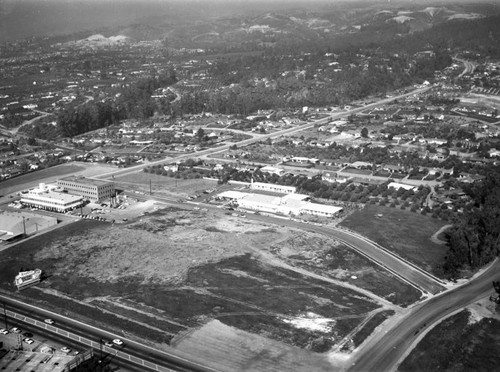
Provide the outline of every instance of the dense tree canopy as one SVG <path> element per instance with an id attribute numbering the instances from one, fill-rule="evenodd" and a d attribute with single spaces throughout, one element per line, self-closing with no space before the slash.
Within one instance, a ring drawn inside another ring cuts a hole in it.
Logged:
<path id="1" fill-rule="evenodd" d="M 445 273 L 454 278 L 458 276 L 461 269 L 477 269 L 490 261 L 500 254 L 500 168 L 493 171 L 489 172 L 485 181 L 475 186 L 468 190 L 475 203 L 475 208 L 469 211 L 460 219 L 455 224 L 449 233 L 449 249 L 444 266 Z"/>

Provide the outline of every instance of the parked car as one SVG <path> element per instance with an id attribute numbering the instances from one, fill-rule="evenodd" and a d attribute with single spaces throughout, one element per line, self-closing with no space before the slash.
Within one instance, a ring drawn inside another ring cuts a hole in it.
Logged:
<path id="1" fill-rule="evenodd" d="M 33 337 L 33 334 L 29 332 L 24 332 L 23 335 L 25 338 L 29 338 Z"/>
<path id="2" fill-rule="evenodd" d="M 34 340 L 30 338 L 24 338 L 23 341 L 28 344 L 30 344 L 34 343 Z"/>
<path id="3" fill-rule="evenodd" d="M 1 334 L 5 335 L 9 333 L 9 331 L 5 329 L 0 329 L 0 334 Z"/>
<path id="4" fill-rule="evenodd" d="M 13 327 L 11 330 L 11 332 L 16 333 L 21 333 L 21 329 L 17 328 L 18 327 Z"/>
<path id="5" fill-rule="evenodd" d="M 60 350 L 65 353 L 70 353 L 71 351 L 71 349 L 67 347 L 62 347 Z"/>

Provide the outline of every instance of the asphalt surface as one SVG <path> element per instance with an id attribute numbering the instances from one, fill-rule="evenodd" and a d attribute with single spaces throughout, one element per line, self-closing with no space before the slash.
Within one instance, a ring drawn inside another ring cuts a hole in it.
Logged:
<path id="1" fill-rule="evenodd" d="M 394 371 L 406 352 L 416 342 L 420 334 L 431 328 L 443 318 L 479 300 L 488 296 L 493 292 L 492 281 L 500 278 L 500 260 L 497 259 L 485 272 L 464 285 L 434 297 L 413 307 L 405 316 L 386 333 L 376 335 L 356 353 L 357 357 L 353 358 L 353 364 L 348 371 Z"/>

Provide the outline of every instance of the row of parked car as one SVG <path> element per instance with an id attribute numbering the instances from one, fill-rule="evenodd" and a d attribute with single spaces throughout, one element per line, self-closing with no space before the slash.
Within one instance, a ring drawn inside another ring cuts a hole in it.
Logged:
<path id="1" fill-rule="evenodd" d="M 21 329 L 17 327 L 14 327 L 9 330 L 5 329 L 4 328 L 0 329 L 0 334 L 5 335 L 10 334 L 8 333 L 21 334 L 21 332 L 23 337 L 24 335 L 23 341 L 29 345 L 33 344 L 35 342 L 33 339 L 33 334 L 27 331 L 23 333 Z M 120 339 L 117 338 L 110 341 L 105 341 L 104 345 L 109 347 L 118 346 L 123 346 L 124 342 Z M 71 352 L 71 349 L 67 347 L 63 347 L 59 350 L 62 352 L 68 354 Z M 53 325 L 55 322 L 51 319 L 45 319 L 44 321 L 46 324 Z M 76 351 L 73 353 L 76 355 L 80 352 Z"/>

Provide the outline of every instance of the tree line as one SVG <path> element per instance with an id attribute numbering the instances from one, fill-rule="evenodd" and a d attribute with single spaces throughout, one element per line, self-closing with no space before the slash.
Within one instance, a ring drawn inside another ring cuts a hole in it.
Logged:
<path id="1" fill-rule="evenodd" d="M 83 133 L 102 128 L 117 123 L 121 120 L 130 118 L 139 119 L 145 119 L 153 116 L 157 108 L 155 103 L 151 96 L 156 89 L 174 84 L 177 80 L 174 70 L 169 70 L 158 75 L 140 79 L 132 85 L 123 89 L 116 100 L 109 100 L 96 102 L 92 100 L 79 106 L 65 109 L 59 112 L 57 119 L 57 128 L 59 133 L 66 137 L 72 137 Z"/>
<path id="2" fill-rule="evenodd" d="M 500 252 L 500 167 L 497 166 L 489 172 L 484 181 L 465 189 L 474 201 L 474 208 L 466 211 L 463 216 L 456 221 L 448 234 L 449 248 L 443 267 L 445 274 L 452 278 L 458 278 L 461 272 L 466 269 L 475 270 L 492 261 Z"/>

